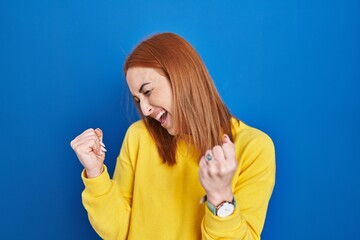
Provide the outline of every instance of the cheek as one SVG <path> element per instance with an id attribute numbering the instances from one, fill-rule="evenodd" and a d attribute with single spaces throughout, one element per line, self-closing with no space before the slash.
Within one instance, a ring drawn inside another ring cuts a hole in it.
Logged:
<path id="1" fill-rule="evenodd" d="M 170 112 L 173 113 L 173 104 L 174 104 L 172 95 L 168 95 L 170 96 L 167 96 L 167 107 Z"/>
<path id="2" fill-rule="evenodd" d="M 170 87 L 170 85 L 168 89 L 166 96 L 167 94 L 166 98 L 168 103 L 168 105 L 170 108 L 171 110 L 172 108 L 174 103 L 172 91 Z"/>

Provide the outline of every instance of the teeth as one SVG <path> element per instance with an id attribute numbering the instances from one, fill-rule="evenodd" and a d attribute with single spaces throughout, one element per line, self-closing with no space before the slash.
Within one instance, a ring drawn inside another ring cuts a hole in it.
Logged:
<path id="1" fill-rule="evenodd" d="M 155 117 L 157 121 L 160 121 L 160 119 L 162 116 L 166 111 L 165 110 L 161 110 L 163 111 L 159 112 L 157 116 Z"/>

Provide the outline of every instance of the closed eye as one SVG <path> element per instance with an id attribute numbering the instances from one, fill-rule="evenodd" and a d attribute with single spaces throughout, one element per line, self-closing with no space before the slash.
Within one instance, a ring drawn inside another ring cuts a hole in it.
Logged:
<path id="1" fill-rule="evenodd" d="M 139 98 L 134 96 L 133 98 L 136 103 L 140 103 L 140 102 Z"/>
<path id="2" fill-rule="evenodd" d="M 151 94 L 151 90 L 147 90 L 146 92 L 145 90 L 143 94 L 147 96 L 149 96 Z"/>

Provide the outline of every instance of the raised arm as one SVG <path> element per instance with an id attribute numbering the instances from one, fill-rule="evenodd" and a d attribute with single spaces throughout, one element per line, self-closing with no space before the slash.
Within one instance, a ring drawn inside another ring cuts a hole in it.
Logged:
<path id="1" fill-rule="evenodd" d="M 131 204 L 133 168 L 130 163 L 126 141 L 127 137 L 125 137 L 124 142 L 117 161 L 115 172 L 122 173 L 112 179 L 111 180 L 106 167 L 103 163 L 105 156 L 105 150 L 102 141 L 102 132 L 98 129 L 94 130 L 88 129 L 72 141 L 71 145 L 85 169 L 82 173 L 82 177 L 85 187 L 82 196 L 83 204 L 88 213 L 90 222 L 97 233 L 104 239 L 126 239 L 128 234 L 129 225 L 131 210 Z"/>
<path id="2" fill-rule="evenodd" d="M 218 216 L 211 211 L 207 205 L 205 205 L 205 215 L 201 224 L 202 239 L 206 240 L 217 239 L 226 239 L 259 240 L 263 227 L 269 200 L 274 186 L 275 178 L 275 153 L 273 143 L 269 137 L 260 131 L 255 130 L 255 135 L 247 139 L 249 134 L 239 137 L 233 145 L 238 166 L 232 179 L 231 186 L 231 190 L 235 200 L 235 210 L 231 215 L 223 218 Z M 224 195 L 222 200 L 231 201 L 228 196 L 227 185 L 219 185 L 223 188 L 216 188 L 215 180 L 224 179 L 226 183 L 226 176 L 221 177 L 221 174 L 231 173 L 234 163 L 226 162 L 230 159 L 220 160 L 220 164 L 211 162 L 210 164 L 217 164 L 222 171 L 211 170 L 206 177 L 206 173 L 200 173 L 201 182 L 208 181 L 208 185 L 205 190 L 218 189 L 216 190 L 224 189 Z M 215 194 L 216 198 L 210 198 L 211 204 L 217 205 L 221 199 L 220 194 Z M 232 156 L 230 143 L 225 148 L 225 156 Z M 214 157 L 221 158 L 222 154 L 217 154 L 215 149 Z M 216 175 L 210 180 L 210 174 Z M 229 168 L 222 165 L 229 163 Z M 220 180 L 216 183 L 222 183 Z M 206 161 L 206 154 L 204 159 Z M 202 168 L 200 163 L 200 169 Z M 211 180 L 213 181 L 211 186 Z"/>

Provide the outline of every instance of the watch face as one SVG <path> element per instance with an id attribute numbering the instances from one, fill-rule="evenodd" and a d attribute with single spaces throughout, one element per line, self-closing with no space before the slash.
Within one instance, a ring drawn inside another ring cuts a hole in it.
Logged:
<path id="1" fill-rule="evenodd" d="M 231 203 L 224 203 L 217 211 L 217 216 L 222 217 L 226 217 L 230 215 L 234 212 L 234 205 Z"/>

